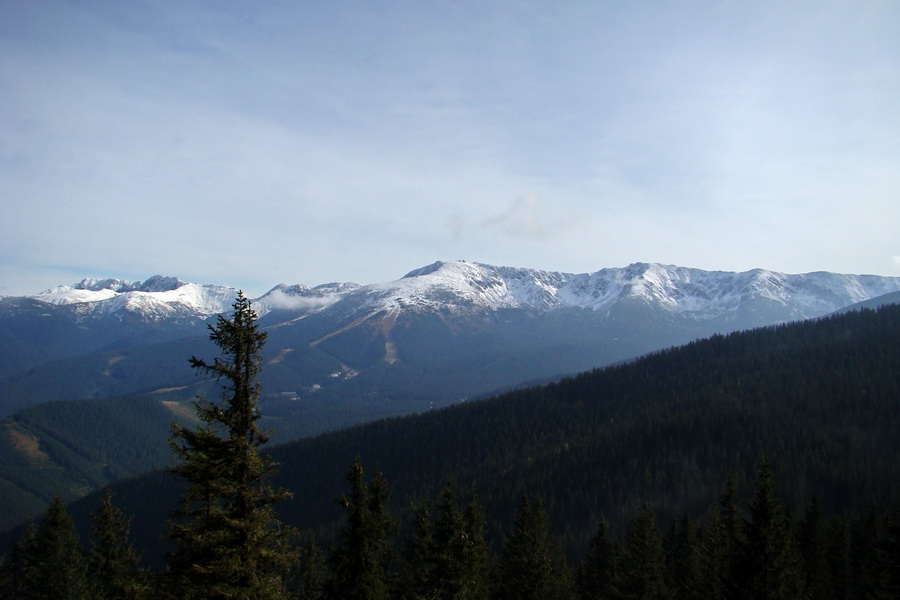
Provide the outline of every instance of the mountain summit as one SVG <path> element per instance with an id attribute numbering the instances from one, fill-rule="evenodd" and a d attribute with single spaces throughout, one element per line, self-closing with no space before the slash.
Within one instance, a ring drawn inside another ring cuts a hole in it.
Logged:
<path id="1" fill-rule="evenodd" d="M 136 282 L 118 279 L 85 279 L 76 284 L 51 288 L 31 298 L 41 302 L 58 305 L 79 305 L 77 310 L 83 314 L 94 312 L 104 314 L 114 313 L 122 311 L 141 315 L 149 319 L 157 320 L 173 317 L 193 316 L 203 318 L 221 313 L 227 310 L 236 295 L 236 290 L 225 286 L 187 283 L 177 278 L 158 275 L 145 280 Z"/>

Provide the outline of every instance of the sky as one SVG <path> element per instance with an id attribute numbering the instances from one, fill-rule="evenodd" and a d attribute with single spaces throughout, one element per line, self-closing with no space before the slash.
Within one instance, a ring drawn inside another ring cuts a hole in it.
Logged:
<path id="1" fill-rule="evenodd" d="M 900 3 L 894 0 L 800 1 L 395 1 L 3 0 L 0 4 L 0 295 L 28 295 L 90 277 L 142 280 L 157 274 L 236 287 L 255 297 L 278 283 L 387 282 L 439 259 L 578 273 L 646 261 L 727 272 L 763 268 L 790 273 L 819 271 L 900 276 Z"/>

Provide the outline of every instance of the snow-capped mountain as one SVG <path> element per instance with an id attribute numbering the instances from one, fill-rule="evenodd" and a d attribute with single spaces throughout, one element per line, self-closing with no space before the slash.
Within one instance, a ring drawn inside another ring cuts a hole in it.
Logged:
<path id="1" fill-rule="evenodd" d="M 568 308 L 588 309 L 606 316 L 617 303 L 645 304 L 675 315 L 697 320 L 714 319 L 739 320 L 740 315 L 753 308 L 781 315 L 773 321 L 817 317 L 900 289 L 900 277 L 837 274 L 825 272 L 791 275 L 760 269 L 743 272 L 720 272 L 657 264 L 635 263 L 623 268 L 607 268 L 592 273 L 574 274 L 522 268 L 501 267 L 461 261 L 439 262 L 407 273 L 399 280 L 375 284 L 333 283 L 312 287 L 280 284 L 253 302 L 261 317 L 273 311 L 309 313 L 333 307 L 355 314 L 389 311 L 442 311 L 457 314 L 508 309 L 547 311 Z M 228 310 L 237 291 L 227 286 L 190 284 L 174 277 L 157 276 L 136 282 L 114 279 L 86 279 L 74 285 L 54 287 L 31 298 L 42 302 L 59 305 L 78 305 L 79 312 L 107 314 L 125 311 L 156 319 L 191 314 L 201 320 Z"/>
<path id="2" fill-rule="evenodd" d="M 116 279 L 85 279 L 71 286 L 60 286 L 52 288 L 32 297 L 34 300 L 57 305 L 77 305 L 76 312 L 99 314 L 132 313 L 153 320 L 189 316 L 204 318 L 226 311 L 234 300 L 236 290 L 222 285 L 202 285 L 184 282 L 175 277 L 157 276 L 138 282 Z"/>
<path id="3" fill-rule="evenodd" d="M 321 309 L 347 303 L 355 313 L 404 310 L 467 313 L 484 310 L 519 309 L 546 311 L 567 308 L 589 309 L 605 316 L 618 303 L 640 303 L 691 319 L 736 318 L 749 307 L 765 305 L 782 314 L 782 319 L 801 319 L 824 315 L 851 304 L 900 290 L 900 277 L 844 275 L 823 272 L 791 275 L 759 269 L 741 273 L 719 272 L 656 264 L 636 263 L 623 268 L 607 268 L 593 273 L 575 274 L 457 262 L 440 262 L 412 271 L 399 280 L 363 286 L 352 284 L 331 284 L 311 289 L 301 286 L 279 286 L 255 301 L 260 312 L 265 313 L 274 308 Z"/>
<path id="4" fill-rule="evenodd" d="M 900 278 L 826 273 L 791 275 L 759 269 L 740 273 L 711 271 L 644 263 L 580 274 L 563 273 L 456 261 L 433 263 L 394 281 L 364 285 L 339 282 L 317 286 L 279 285 L 252 301 L 269 336 L 264 352 L 263 385 L 269 392 L 324 403 L 340 413 L 332 422 L 346 423 L 360 405 L 382 400 L 379 410 L 405 412 L 456 401 L 526 381 L 591 369 L 710 335 L 826 315 L 847 306 L 900 291 Z M 26 298 L 0 298 L 0 394 L 0 415 L 41 401 L 101 397 L 159 390 L 184 389 L 188 399 L 197 376 L 187 366 L 186 358 L 211 352 L 206 324 L 214 316 L 229 310 L 237 291 L 230 287 L 187 283 L 173 277 L 154 277 L 145 281 L 87 280 Z"/>

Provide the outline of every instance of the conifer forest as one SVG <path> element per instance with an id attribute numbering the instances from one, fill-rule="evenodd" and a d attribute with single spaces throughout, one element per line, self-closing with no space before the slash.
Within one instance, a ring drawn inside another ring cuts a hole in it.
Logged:
<path id="1" fill-rule="evenodd" d="M 247 298 L 239 294 L 229 315 L 220 317 L 209 333 L 220 354 L 216 359 L 189 358 L 196 372 L 218 381 L 222 398 L 195 402 L 196 424 L 174 424 L 168 441 L 174 464 L 168 470 L 119 483 L 68 507 L 59 495 L 41 518 L 13 532 L 2 558 L 0 597 L 20 599 L 244 599 L 411 600 L 788 599 L 843 600 L 900 598 L 900 306 L 854 312 L 818 320 L 720 336 L 553 383 L 406 418 L 391 419 L 264 450 L 270 434 L 260 427 L 260 351 L 267 339 Z"/>

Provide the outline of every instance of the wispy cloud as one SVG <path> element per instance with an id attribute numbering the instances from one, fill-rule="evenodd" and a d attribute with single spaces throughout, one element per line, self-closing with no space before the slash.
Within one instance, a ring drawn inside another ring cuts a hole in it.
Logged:
<path id="1" fill-rule="evenodd" d="M 552 206 L 536 194 L 528 194 L 514 200 L 506 209 L 499 213 L 491 216 L 479 223 L 478 227 L 489 232 L 499 232 L 510 237 L 528 239 L 543 240 L 572 231 L 578 220 L 577 213 L 557 206 Z"/>
<path id="2" fill-rule="evenodd" d="M 33 292 L 57 284 L 60 271 L 140 279 L 161 272 L 199 281 L 219 281 L 262 292 L 274 282 L 385 281 L 436 259 L 457 258 L 568 270 L 588 270 L 647 259 L 707 268 L 762 266 L 786 271 L 827 270 L 882 272 L 893 268 L 900 196 L 900 89 L 900 3 L 751 3 L 518 5 L 512 8 L 468 1 L 434 5 L 264 3 L 248 7 L 204 3 L 151 4 L 51 1 L 5 4 L 0 11 L 0 176 L 0 273 L 9 291 Z"/>
<path id="3" fill-rule="evenodd" d="M 327 307 L 340 300 L 341 296 L 337 294 L 318 296 L 303 296 L 286 294 L 280 290 L 272 290 L 259 300 L 267 309 L 307 310 L 315 310 Z"/>

